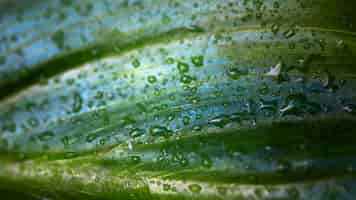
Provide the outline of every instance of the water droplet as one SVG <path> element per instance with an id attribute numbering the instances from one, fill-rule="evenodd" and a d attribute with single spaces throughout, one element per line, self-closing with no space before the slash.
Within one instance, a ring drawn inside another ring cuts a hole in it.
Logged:
<path id="1" fill-rule="evenodd" d="M 188 116 L 184 116 L 183 119 L 183 124 L 185 125 L 189 125 L 190 123 L 190 118 Z"/>
<path id="2" fill-rule="evenodd" d="M 269 92 L 269 88 L 267 84 L 265 83 L 263 84 L 262 85 L 258 90 L 259 94 L 264 95 L 268 94 Z"/>
<path id="3" fill-rule="evenodd" d="M 285 38 L 289 39 L 289 38 L 293 37 L 296 33 L 296 31 L 295 30 L 291 28 L 291 29 L 286 30 L 283 34 Z"/>
<path id="4" fill-rule="evenodd" d="M 173 64 L 174 63 L 174 59 L 172 58 L 167 58 L 165 61 L 166 64 Z"/>
<path id="5" fill-rule="evenodd" d="M 69 137 L 68 136 L 64 136 L 64 138 L 63 136 L 61 140 L 63 144 L 64 146 L 65 144 L 65 146 L 69 144 Z"/>
<path id="6" fill-rule="evenodd" d="M 240 78 L 241 76 L 249 74 L 247 73 L 249 72 L 245 70 L 241 70 L 237 68 L 229 68 L 227 71 L 227 76 L 231 78 L 232 79 L 236 80 Z"/>
<path id="7" fill-rule="evenodd" d="M 129 134 L 132 138 L 135 138 L 145 134 L 145 131 L 143 129 L 135 128 L 131 130 Z"/>
<path id="8" fill-rule="evenodd" d="M 96 99 L 100 99 L 98 100 L 103 99 L 104 95 L 105 94 L 101 91 L 97 91 L 94 97 Z"/>
<path id="9" fill-rule="evenodd" d="M 132 116 L 126 116 L 121 119 L 120 120 L 120 124 L 121 122 L 122 126 L 126 126 L 131 125 L 136 123 L 136 121 L 133 117 L 132 119 Z"/>
<path id="10" fill-rule="evenodd" d="M 139 156 L 130 156 L 130 159 L 133 164 L 137 164 L 141 162 L 141 157 Z"/>
<path id="11" fill-rule="evenodd" d="M 192 82 L 194 79 L 194 78 L 188 75 L 184 75 L 186 74 L 180 76 L 180 82 L 185 83 L 183 84 L 188 84 Z"/>
<path id="12" fill-rule="evenodd" d="M 183 157 L 182 159 L 181 157 L 179 164 L 184 167 L 185 167 L 189 165 L 189 160 L 187 158 Z"/>
<path id="13" fill-rule="evenodd" d="M 148 77 L 148 82 L 152 84 L 156 82 L 157 80 L 156 76 L 151 75 L 149 76 Z"/>
<path id="14" fill-rule="evenodd" d="M 268 110 L 275 111 L 277 109 L 278 101 L 276 100 L 266 100 L 262 99 L 261 98 L 260 105 L 259 109 L 262 110 Z"/>
<path id="15" fill-rule="evenodd" d="M 173 121 L 175 117 L 175 115 L 173 114 L 169 114 L 167 118 L 168 121 Z"/>
<path id="16" fill-rule="evenodd" d="M 200 98 L 198 97 L 195 97 L 191 98 L 191 103 L 193 104 L 197 104 L 200 100 Z"/>
<path id="17" fill-rule="evenodd" d="M 323 87 L 331 90 L 336 90 L 338 87 L 335 82 L 336 79 L 334 75 L 333 76 L 330 72 L 326 72 L 325 81 L 324 79 Z"/>
<path id="18" fill-rule="evenodd" d="M 153 125 L 155 126 L 150 127 L 149 131 L 150 135 L 155 136 L 162 136 L 166 137 L 170 135 L 171 133 L 171 131 L 166 128 L 167 127 L 157 125 Z"/>
<path id="19" fill-rule="evenodd" d="M 87 143 L 88 142 L 91 142 L 95 140 L 99 135 L 98 133 L 90 133 L 92 134 L 88 134 L 86 138 Z"/>
<path id="20" fill-rule="evenodd" d="M 182 62 L 178 62 L 177 65 L 178 71 L 181 73 L 185 73 L 189 72 L 189 65 L 186 63 Z"/>
<path id="21" fill-rule="evenodd" d="M 33 117 L 32 117 L 28 119 L 28 122 L 31 127 L 36 127 L 40 124 L 39 123 L 38 119 L 37 119 Z"/>
<path id="22" fill-rule="evenodd" d="M 212 162 L 210 158 L 206 157 L 205 156 L 202 160 L 202 165 L 207 168 L 210 168 L 212 166 Z"/>
<path id="23" fill-rule="evenodd" d="M 161 23 L 162 21 L 162 24 L 166 25 L 170 23 L 171 20 L 169 16 L 165 15 L 163 15 L 162 18 Z"/>
<path id="24" fill-rule="evenodd" d="M 73 99 L 72 111 L 75 112 L 75 113 L 80 111 L 81 110 L 83 101 L 79 93 L 78 92 L 74 92 L 73 95 L 73 97 L 74 101 Z"/>
<path id="25" fill-rule="evenodd" d="M 57 46 L 57 47 L 62 49 L 64 46 L 65 35 L 63 31 L 61 30 L 57 30 L 59 31 L 56 31 L 52 37 L 52 39 Z"/>
<path id="26" fill-rule="evenodd" d="M 202 127 L 198 125 L 194 125 L 196 126 L 193 126 L 192 130 L 196 132 L 203 130 L 202 129 Z"/>
<path id="27" fill-rule="evenodd" d="M 349 105 L 345 105 L 343 108 L 344 111 L 351 114 L 356 114 L 356 105 L 352 104 L 347 104 Z"/>
<path id="28" fill-rule="evenodd" d="M 204 62 L 204 58 L 201 54 L 200 56 L 195 56 L 191 57 L 191 60 L 195 67 L 199 67 L 203 66 Z"/>
<path id="29" fill-rule="evenodd" d="M 297 93 L 295 94 L 291 94 L 286 97 L 286 106 L 279 110 L 281 111 L 282 115 L 299 115 L 305 112 L 314 112 L 315 108 L 317 113 L 317 105 L 314 105 L 314 104 L 307 101 L 307 97 L 302 93 Z"/>
<path id="30" fill-rule="evenodd" d="M 190 191 L 193 193 L 200 193 L 202 189 L 202 187 L 198 184 L 192 184 L 188 186 Z"/>
<path id="31" fill-rule="evenodd" d="M 276 34 L 279 30 L 280 28 L 281 27 L 277 24 L 272 24 L 271 29 L 272 33 Z"/>
<path id="32" fill-rule="evenodd" d="M 132 62 L 132 66 L 135 68 L 141 67 L 140 66 L 140 61 L 138 59 L 134 59 Z"/>
<path id="33" fill-rule="evenodd" d="M 53 137 L 54 135 L 55 134 L 51 131 L 45 131 L 41 133 L 38 135 L 39 140 L 42 141 L 46 141 Z"/>
<path id="34" fill-rule="evenodd" d="M 106 143 L 106 139 L 102 138 L 104 139 L 100 139 L 99 142 L 100 145 L 104 145 Z"/>
<path id="35" fill-rule="evenodd" d="M 226 124 L 230 123 L 231 121 L 229 117 L 224 115 L 223 116 L 219 116 L 210 120 L 208 123 L 216 126 L 220 128 L 224 128 Z"/>

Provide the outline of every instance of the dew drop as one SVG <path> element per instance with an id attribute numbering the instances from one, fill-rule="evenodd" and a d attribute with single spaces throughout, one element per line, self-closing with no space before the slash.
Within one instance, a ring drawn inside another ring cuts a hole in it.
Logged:
<path id="1" fill-rule="evenodd" d="M 130 156 L 130 159 L 133 164 L 137 164 L 141 162 L 141 157 L 139 156 Z"/>
<path id="2" fill-rule="evenodd" d="M 41 133 L 38 135 L 39 140 L 42 141 L 46 141 L 53 137 L 54 135 L 55 134 L 51 131 L 45 131 Z"/>
<path id="3" fill-rule="evenodd" d="M 73 95 L 73 97 L 74 101 L 73 99 L 72 111 L 75 112 L 75 113 L 80 111 L 81 110 L 83 101 L 79 93 L 78 92 L 74 92 Z"/>
<path id="4" fill-rule="evenodd" d="M 156 125 L 152 126 L 151 126 L 149 130 L 150 135 L 155 136 L 165 136 L 165 137 L 170 135 L 171 131 L 166 128 L 167 127 Z"/>
<path id="5" fill-rule="evenodd" d="M 248 73 L 248 72 L 244 70 L 241 70 L 237 68 L 229 68 L 226 73 L 227 73 L 227 76 L 234 80 L 236 80 L 240 78 L 241 76 L 249 74 Z"/>
<path id="6" fill-rule="evenodd" d="M 132 66 L 135 68 L 141 67 L 140 66 L 140 61 L 138 59 L 134 59 L 132 62 Z"/>
<path id="7" fill-rule="evenodd" d="M 132 138 L 134 138 L 138 137 L 142 135 L 144 135 L 145 131 L 143 129 L 135 128 L 131 130 L 129 134 Z"/>
<path id="8" fill-rule="evenodd" d="M 200 193 L 202 189 L 202 187 L 198 184 L 192 184 L 188 186 L 190 191 L 193 193 Z"/>
<path id="9" fill-rule="evenodd" d="M 157 78 L 155 76 L 151 75 L 149 76 L 148 77 L 148 82 L 152 84 L 156 82 L 157 82 Z"/>
<path id="10" fill-rule="evenodd" d="M 201 54 L 200 56 L 195 56 L 191 57 L 191 60 L 195 67 L 199 67 L 203 66 L 204 62 L 204 58 Z"/>
<path id="11" fill-rule="evenodd" d="M 185 73 L 189 72 L 189 65 L 186 63 L 182 62 L 179 62 L 178 61 L 177 66 L 179 73 Z"/>

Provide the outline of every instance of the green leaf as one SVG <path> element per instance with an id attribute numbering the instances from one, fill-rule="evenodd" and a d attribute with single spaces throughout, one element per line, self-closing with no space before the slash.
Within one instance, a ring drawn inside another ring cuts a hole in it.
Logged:
<path id="1" fill-rule="evenodd" d="M 110 1 L 66 1 L 0 2 L 0 148 L 0 195 L 10 199 L 317 199 L 351 199 L 355 196 L 356 138 L 356 116 L 356 36 L 354 3 L 344 0 L 306 0 L 176 1 L 172 0 Z"/>

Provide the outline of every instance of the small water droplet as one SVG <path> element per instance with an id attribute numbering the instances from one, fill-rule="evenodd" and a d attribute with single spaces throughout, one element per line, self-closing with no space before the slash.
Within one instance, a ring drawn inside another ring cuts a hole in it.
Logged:
<path id="1" fill-rule="evenodd" d="M 78 92 L 74 92 L 73 95 L 73 100 L 72 111 L 75 112 L 75 113 L 80 111 L 81 110 L 83 101 L 79 93 Z"/>
<path id="2" fill-rule="evenodd" d="M 228 68 L 227 72 L 226 72 L 228 77 L 232 78 L 230 79 L 236 80 L 240 78 L 240 77 L 248 74 L 248 71 L 244 70 L 241 70 L 237 68 Z"/>
<path id="3" fill-rule="evenodd" d="M 173 64 L 174 63 L 174 59 L 170 57 L 169 59 L 168 57 L 165 61 L 166 64 Z"/>
<path id="4" fill-rule="evenodd" d="M 156 125 L 152 126 L 151 126 L 149 130 L 150 135 L 155 136 L 162 136 L 166 137 L 170 135 L 171 133 L 171 131 L 166 128 L 167 127 Z"/>
<path id="5" fill-rule="evenodd" d="M 226 124 L 230 123 L 231 121 L 229 117 L 227 116 L 226 116 L 222 115 L 224 116 L 219 116 L 210 120 L 209 121 L 208 123 L 216 126 L 220 128 L 224 128 Z"/>
<path id="6" fill-rule="evenodd" d="M 130 156 L 130 159 L 133 164 L 139 164 L 141 161 L 141 157 L 139 156 L 134 155 L 136 156 Z"/>
<path id="7" fill-rule="evenodd" d="M 292 28 L 287 30 L 286 30 L 283 34 L 285 38 L 289 39 L 289 38 L 293 37 L 296 33 L 296 31 Z"/>
<path id="8" fill-rule="evenodd" d="M 148 82 L 152 84 L 156 82 L 157 82 L 157 80 L 156 76 L 151 75 L 149 76 L 148 77 Z"/>
<path id="9" fill-rule="evenodd" d="M 38 119 L 37 119 L 33 117 L 32 117 L 28 119 L 28 122 L 31 127 L 35 127 L 39 126 L 39 123 Z"/>
<path id="10" fill-rule="evenodd" d="M 280 28 L 281 27 L 277 24 L 272 24 L 271 29 L 272 33 L 276 34 L 279 30 Z"/>
<path id="11" fill-rule="evenodd" d="M 132 138 L 135 138 L 141 136 L 145 134 L 145 131 L 143 129 L 135 128 L 131 130 L 129 134 Z"/>
<path id="12" fill-rule="evenodd" d="M 182 62 L 179 62 L 178 61 L 177 66 L 179 73 L 185 73 L 189 72 L 189 65 L 186 63 Z"/>
<path id="13" fill-rule="evenodd" d="M 191 60 L 195 67 L 199 67 L 203 66 L 204 62 L 204 58 L 201 54 L 200 56 L 195 56 L 191 57 Z"/>
<path id="14" fill-rule="evenodd" d="M 161 23 L 162 21 L 162 24 L 166 25 L 170 23 L 171 20 L 169 16 L 167 15 L 163 15 L 162 18 Z"/>
<path id="15" fill-rule="evenodd" d="M 134 59 L 132 62 L 132 66 L 135 68 L 141 67 L 140 66 L 140 61 L 138 59 Z"/>
<path id="16" fill-rule="evenodd" d="M 202 189 L 202 187 L 198 184 L 192 184 L 188 186 L 190 191 L 193 193 L 200 193 Z"/>
<path id="17" fill-rule="evenodd" d="M 180 76 L 180 82 L 185 83 L 183 84 L 188 84 L 192 82 L 194 79 L 194 78 L 188 75 L 184 75 L 186 74 Z"/>
<path id="18" fill-rule="evenodd" d="M 188 116 L 184 116 L 183 119 L 183 124 L 185 125 L 189 125 L 190 123 L 190 118 Z"/>
<path id="19" fill-rule="evenodd" d="M 344 111 L 351 114 L 356 114 L 356 105 L 352 104 L 347 104 L 349 105 L 345 105 L 343 108 Z"/>
<path id="20" fill-rule="evenodd" d="M 39 140 L 42 141 L 46 141 L 53 137 L 54 135 L 55 134 L 51 131 L 45 131 L 41 133 L 38 135 Z"/>
<path id="21" fill-rule="evenodd" d="M 202 159 L 202 165 L 207 168 L 210 168 L 212 166 L 212 162 L 210 158 L 206 157 Z"/>

